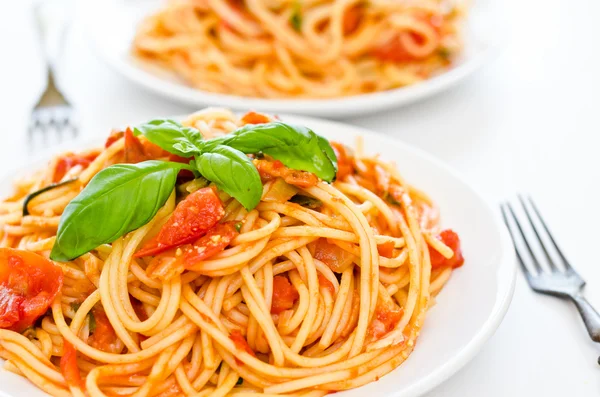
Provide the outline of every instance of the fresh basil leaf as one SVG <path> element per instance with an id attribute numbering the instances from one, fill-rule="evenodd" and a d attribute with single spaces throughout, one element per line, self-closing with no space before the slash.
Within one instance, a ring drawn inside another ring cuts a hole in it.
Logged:
<path id="1" fill-rule="evenodd" d="M 226 145 L 248 154 L 262 152 L 280 161 L 285 165 L 293 169 L 311 172 L 326 181 L 331 182 L 335 177 L 337 170 L 337 159 L 333 150 L 327 140 L 306 127 L 277 122 L 244 126 L 227 135 L 206 141 L 204 150 L 209 151 L 216 145 Z"/>
<path id="2" fill-rule="evenodd" d="M 216 145 L 207 152 L 196 158 L 195 164 L 197 169 L 203 177 L 216 184 L 218 188 L 224 191 L 239 201 L 248 210 L 252 209 L 259 203 L 262 193 L 262 184 L 257 170 L 253 163 L 244 153 L 231 147 L 220 145 Z"/>
<path id="3" fill-rule="evenodd" d="M 151 142 L 159 146 L 163 149 L 171 153 L 187 158 L 197 155 L 201 152 L 201 148 L 203 144 L 203 139 L 201 134 L 197 129 L 190 127 L 185 127 L 175 121 L 167 119 L 155 119 L 134 128 L 134 133 L 137 135 L 142 134 Z"/>
<path id="4" fill-rule="evenodd" d="M 334 179 L 338 169 L 337 157 L 329 141 L 323 137 L 317 134 L 318 138 L 318 145 L 332 163 L 334 170 Z"/>
<path id="5" fill-rule="evenodd" d="M 121 236 L 148 223 L 164 204 L 173 190 L 178 172 L 182 169 L 190 169 L 188 165 L 173 162 L 157 161 L 146 161 L 135 164 L 117 164 L 106 168 L 96 174 L 80 194 L 69 203 L 62 214 L 55 242 L 50 255 L 51 260 L 62 261 L 69 261 L 103 244 L 112 242 Z"/>

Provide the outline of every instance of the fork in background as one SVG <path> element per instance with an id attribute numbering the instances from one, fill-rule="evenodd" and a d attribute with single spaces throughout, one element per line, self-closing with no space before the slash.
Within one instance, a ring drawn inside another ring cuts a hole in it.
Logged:
<path id="1" fill-rule="evenodd" d="M 501 208 L 503 217 L 512 237 L 519 263 L 530 286 L 536 292 L 570 300 L 575 304 L 593 341 L 600 342 L 600 316 L 582 294 L 585 282 L 571 265 L 558 246 L 533 201 L 529 196 L 525 199 L 520 194 L 518 197 L 527 219 L 525 222 L 519 219 L 510 203 L 502 203 Z M 533 233 L 529 233 L 523 228 L 527 222 Z"/>
<path id="2" fill-rule="evenodd" d="M 44 147 L 54 142 L 58 143 L 66 138 L 69 133 L 72 139 L 78 135 L 78 122 L 74 108 L 57 87 L 55 69 L 61 52 L 64 39 L 64 30 L 66 23 L 66 5 L 65 1 L 47 0 L 37 2 L 33 8 L 35 20 L 39 35 L 40 46 L 45 57 L 47 72 L 47 77 L 45 90 L 32 110 L 28 130 L 29 149 L 35 148 L 37 141 L 41 140 Z"/>

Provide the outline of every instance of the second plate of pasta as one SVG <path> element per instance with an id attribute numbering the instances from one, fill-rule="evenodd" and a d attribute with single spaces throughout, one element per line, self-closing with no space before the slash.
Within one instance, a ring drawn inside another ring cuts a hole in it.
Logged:
<path id="1" fill-rule="evenodd" d="M 222 0 L 182 1 L 110 1 L 88 3 L 82 16 L 91 40 L 102 58 L 116 70 L 132 81 L 159 94 L 194 105 L 218 105 L 244 109 L 335 117 L 365 114 L 411 103 L 449 88 L 477 69 L 489 56 L 497 45 L 495 30 L 497 13 L 487 4 L 469 4 L 462 0 L 441 1 L 419 0 L 405 3 L 382 1 L 369 2 L 330 0 L 321 2 L 299 1 L 226 1 Z"/>

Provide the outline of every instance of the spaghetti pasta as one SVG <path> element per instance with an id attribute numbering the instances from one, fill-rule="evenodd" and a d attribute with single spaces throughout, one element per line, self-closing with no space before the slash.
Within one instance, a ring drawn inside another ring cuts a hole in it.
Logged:
<path id="1" fill-rule="evenodd" d="M 138 28 L 132 47 L 133 55 L 145 62 L 173 72 L 193 87 L 212 92 L 264 98 L 326 98 L 347 96 L 392 89 L 416 83 L 448 68 L 462 48 L 459 25 L 466 5 L 459 1 L 433 0 L 408 0 L 404 1 L 370 0 L 171 0 L 163 9 L 145 19 Z"/>
<path id="2" fill-rule="evenodd" d="M 123 163 L 135 146 L 147 156 L 164 156 L 144 138 L 116 132 L 103 149 L 57 156 L 48 168 L 16 183 L 14 195 L 0 204 L 2 224 L 0 256 L 0 356 L 7 360 L 4 368 L 24 376 L 52 396 L 169 396 L 279 395 L 318 396 L 363 385 L 385 375 L 406 360 L 413 349 L 432 299 L 463 262 L 457 235 L 449 230 L 441 231 L 434 203 L 423 193 L 408 185 L 393 165 L 363 153 L 360 143 L 354 150 L 333 142 L 337 160 L 337 181 L 329 184 L 306 172 L 290 169 L 268 156 L 251 155 L 262 179 L 262 196 L 257 206 L 249 210 L 229 195 L 202 182 L 198 176 L 181 174 L 165 203 L 147 223 L 72 260 L 61 262 L 47 260 L 62 233 L 55 219 L 66 214 L 65 208 L 82 189 L 95 183 L 100 171 L 111 165 Z M 241 118 L 224 109 L 208 109 L 191 115 L 182 125 L 200 130 L 205 138 L 223 136 L 251 121 L 270 122 L 267 117 L 253 112 Z M 20 299 L 24 309 L 35 299 L 45 299 L 49 312 L 10 323 L 4 300 L 6 296 Z M 77 182 L 61 185 L 37 195 L 27 205 L 30 215 L 21 215 L 26 196 L 56 181 L 57 165 L 74 156 L 92 158 L 85 166 L 72 160 L 60 180 L 77 178 Z M 218 221 L 194 241 L 165 246 L 167 239 L 192 225 L 201 229 L 213 215 Z M 25 276 L 6 266 L 44 270 L 39 280 L 33 270 Z M 44 294 L 32 290 L 35 283 L 44 284 Z"/>

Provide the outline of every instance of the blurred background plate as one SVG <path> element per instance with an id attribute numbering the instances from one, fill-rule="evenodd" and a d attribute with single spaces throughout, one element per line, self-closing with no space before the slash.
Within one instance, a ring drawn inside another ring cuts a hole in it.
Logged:
<path id="1" fill-rule="evenodd" d="M 81 15 L 90 40 L 101 58 L 117 71 L 130 80 L 154 92 L 181 102 L 199 106 L 204 105 L 224 106 L 237 109 L 252 109 L 262 111 L 300 114 L 336 118 L 349 116 L 355 117 L 409 104 L 438 93 L 453 86 L 475 71 L 490 58 L 500 46 L 499 21 L 499 14 L 494 1 L 474 1 L 467 16 L 465 31 L 465 50 L 450 69 L 434 77 L 414 85 L 376 93 L 332 99 L 265 99 L 213 93 L 201 90 L 188 86 L 171 73 L 146 64 L 133 58 L 130 53 L 130 47 L 138 24 L 143 18 L 159 8 L 165 2 L 158 0 L 90 0 Z"/>

